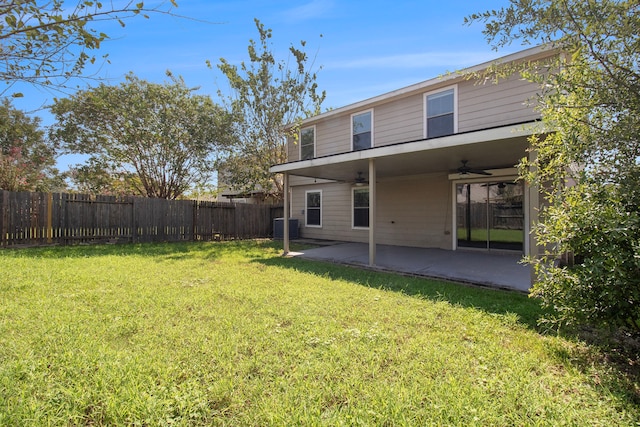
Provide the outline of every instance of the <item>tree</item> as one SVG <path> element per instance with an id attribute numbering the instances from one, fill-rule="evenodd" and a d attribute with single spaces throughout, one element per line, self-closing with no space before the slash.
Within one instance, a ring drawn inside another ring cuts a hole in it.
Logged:
<path id="1" fill-rule="evenodd" d="M 83 194 L 120 195 L 140 195 L 140 192 L 135 188 L 139 187 L 139 180 L 135 173 L 129 172 L 125 170 L 116 170 L 108 169 L 108 166 L 101 163 L 94 158 L 90 158 L 86 163 L 71 166 L 66 173 L 68 179 L 72 182 L 74 189 Z"/>
<path id="2" fill-rule="evenodd" d="M 0 105 L 0 189 L 11 191 L 48 191 L 56 189 L 63 185 L 63 180 L 54 167 L 56 152 L 55 147 L 44 139 L 44 132 L 40 127 L 40 119 L 27 116 L 24 112 L 14 108 L 9 100 L 4 99 Z"/>
<path id="3" fill-rule="evenodd" d="M 550 132 L 532 137 L 531 144 L 536 156 L 531 160 L 523 159 L 519 167 L 522 178 L 541 189 L 546 202 L 534 231 L 539 243 L 546 251 L 546 256 L 532 260 L 538 277 L 531 293 L 556 311 L 548 320 L 564 323 L 587 323 L 629 328 L 640 333 L 640 62 L 640 4 L 635 0 L 510 0 L 509 7 L 470 16 L 466 22 L 485 22 L 485 36 L 498 48 L 517 40 L 526 43 L 544 43 L 563 52 L 550 64 L 525 63 L 520 71 L 542 84 L 541 106 L 544 128 Z M 568 256 L 569 263 L 552 261 Z M 553 70 L 549 73 L 540 73 L 540 69 Z"/>
<path id="4" fill-rule="evenodd" d="M 17 82 L 21 82 L 50 87 L 64 88 L 70 79 L 80 76 L 88 63 L 95 63 L 96 56 L 88 52 L 99 49 L 102 42 L 108 39 L 107 35 L 92 28 L 89 24 L 107 20 L 116 20 L 124 27 L 124 20 L 139 15 L 147 17 L 149 12 L 170 13 L 170 10 L 161 9 L 163 3 L 153 8 L 145 8 L 144 2 L 122 1 L 116 4 L 107 1 L 107 7 L 99 1 L 81 0 L 72 5 L 62 0 L 12 0 L 0 2 L 0 15 L 3 19 L 0 23 L 0 79 L 10 86 Z M 172 6 L 177 7 L 175 0 L 169 0 Z M 4 94 L 9 88 L 5 88 L 0 94 Z M 19 92 L 13 96 L 22 96 Z"/>
<path id="5" fill-rule="evenodd" d="M 173 77 L 169 72 L 171 83 L 159 84 L 149 83 L 130 74 L 126 77 L 126 81 L 117 86 L 101 85 L 95 88 L 81 91 L 66 99 L 56 99 L 51 109 L 57 120 L 50 132 L 52 139 L 58 143 L 65 152 L 88 155 L 90 168 L 75 168 L 82 172 L 86 188 L 93 188 L 97 191 L 106 191 L 110 186 L 112 192 L 130 189 L 137 194 L 149 197 L 173 199 L 178 198 L 193 185 L 205 183 L 210 179 L 215 168 L 213 155 L 218 145 L 224 142 L 230 131 L 230 115 L 207 96 L 193 94 L 195 89 L 188 88 L 182 79 Z M 125 182 L 117 185 L 108 183 Z"/>
<path id="6" fill-rule="evenodd" d="M 286 162 L 286 137 L 297 137 L 298 128 L 294 124 L 304 118 L 320 112 L 320 107 L 326 96 L 325 92 L 319 93 L 316 81 L 316 72 L 312 72 L 313 62 L 303 50 L 306 44 L 303 40 L 299 49 L 290 45 L 289 52 L 295 60 L 294 67 L 289 68 L 289 61 L 276 61 L 269 43 L 273 32 L 266 28 L 256 18 L 255 22 L 259 35 L 259 43 L 251 39 L 248 47 L 249 63 L 242 62 L 239 67 L 222 58 L 218 67 L 228 79 L 233 94 L 225 99 L 227 107 L 234 114 L 236 139 L 224 149 L 219 166 L 225 182 L 234 190 L 248 193 L 256 190 L 260 190 L 276 199 L 283 199 L 283 183 L 281 177 L 270 174 L 269 169 L 272 165 Z"/>

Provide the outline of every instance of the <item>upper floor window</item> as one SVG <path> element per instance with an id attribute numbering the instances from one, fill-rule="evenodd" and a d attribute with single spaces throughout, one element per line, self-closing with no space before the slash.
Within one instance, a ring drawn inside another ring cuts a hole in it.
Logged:
<path id="1" fill-rule="evenodd" d="M 305 196 L 305 225 L 308 227 L 322 227 L 322 191 L 306 191 Z"/>
<path id="2" fill-rule="evenodd" d="M 426 119 L 425 128 L 425 134 L 426 138 L 431 138 L 449 135 L 456 133 L 457 129 L 456 118 L 456 91 L 454 87 L 439 91 L 425 94 Z"/>
<path id="3" fill-rule="evenodd" d="M 372 110 L 352 115 L 352 150 L 355 151 L 370 148 L 373 146 L 372 128 L 372 117 L 373 113 Z"/>
<path id="4" fill-rule="evenodd" d="M 300 130 L 300 160 L 304 160 L 311 159 L 315 157 L 315 126 L 305 128 Z"/>

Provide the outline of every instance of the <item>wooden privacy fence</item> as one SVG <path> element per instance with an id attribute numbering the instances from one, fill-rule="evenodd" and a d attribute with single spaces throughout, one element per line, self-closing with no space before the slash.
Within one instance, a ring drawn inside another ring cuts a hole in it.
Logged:
<path id="1" fill-rule="evenodd" d="M 497 229 L 509 229 L 522 230 L 524 226 L 524 217 L 523 208 L 521 203 L 507 204 L 501 204 L 471 203 L 468 207 L 467 203 L 458 203 L 457 208 L 457 227 L 464 227 L 468 220 L 473 228 L 482 228 L 487 227 Z M 466 209 L 470 209 L 468 213 Z"/>
<path id="2" fill-rule="evenodd" d="M 180 200 L 155 199 L 126 196 L 94 196 L 79 194 L 12 192 L 0 190 L 0 246 L 62 244 L 113 242 L 151 242 L 242 239 L 271 237 L 273 233 L 273 220 L 283 215 L 283 206 L 226 203 Z"/>

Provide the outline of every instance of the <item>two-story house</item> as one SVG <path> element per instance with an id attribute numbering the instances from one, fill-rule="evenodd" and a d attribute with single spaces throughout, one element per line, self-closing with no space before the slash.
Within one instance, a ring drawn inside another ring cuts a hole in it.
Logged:
<path id="1" fill-rule="evenodd" d="M 524 254 L 535 253 L 535 245 L 529 232 L 538 208 L 538 191 L 517 180 L 516 166 L 521 158 L 528 156 L 528 140 L 541 116 L 534 108 L 538 86 L 515 75 L 498 83 L 466 78 L 465 74 L 482 71 L 496 62 L 505 63 L 538 60 L 558 53 L 542 47 L 536 47 L 455 73 L 435 78 L 321 114 L 302 121 L 298 141 L 288 141 L 288 163 L 273 166 L 270 171 L 285 174 L 285 217 L 298 218 L 300 237 L 369 243 L 369 262 L 375 264 L 376 244 L 437 248 L 455 251 L 461 249 L 515 251 Z M 285 229 L 285 253 L 289 250 L 288 234 Z"/>

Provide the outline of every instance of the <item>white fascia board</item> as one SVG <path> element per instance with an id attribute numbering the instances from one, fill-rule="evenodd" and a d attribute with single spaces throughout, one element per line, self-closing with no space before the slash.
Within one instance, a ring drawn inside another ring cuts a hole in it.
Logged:
<path id="1" fill-rule="evenodd" d="M 467 145 L 482 142 L 506 139 L 522 136 L 528 136 L 540 133 L 540 123 L 536 122 L 515 126 L 508 126 L 453 135 L 437 138 L 427 139 L 411 142 L 373 148 L 365 150 L 332 155 L 307 160 L 275 165 L 270 168 L 271 173 L 293 173 L 297 170 L 312 167 L 323 166 L 373 158 L 378 158 L 402 154 Z"/>

